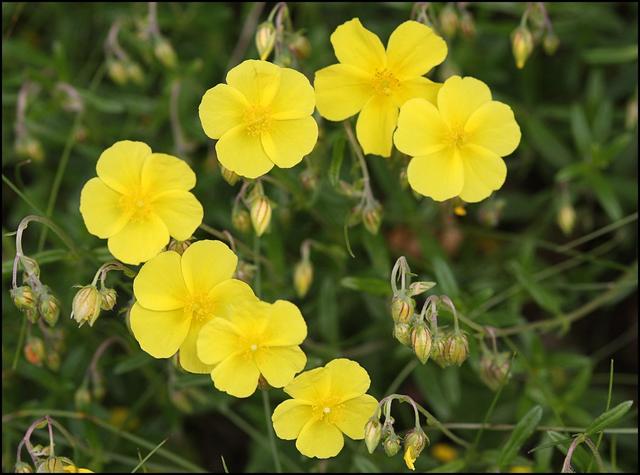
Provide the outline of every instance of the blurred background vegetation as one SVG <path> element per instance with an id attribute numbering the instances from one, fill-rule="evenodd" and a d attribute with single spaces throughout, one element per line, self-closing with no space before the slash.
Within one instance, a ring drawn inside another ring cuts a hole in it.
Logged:
<path id="1" fill-rule="evenodd" d="M 516 69 L 509 36 L 520 24 L 528 4 L 465 2 L 461 4 L 432 3 L 427 10 L 435 28 L 451 33 L 442 12 L 451 8 L 460 22 L 454 36 L 448 35 L 449 57 L 430 77 L 439 81 L 455 73 L 477 77 L 490 86 L 496 98 L 510 104 L 522 129 L 522 144 L 508 159 L 507 184 L 484 203 L 466 206 L 466 216 L 454 215 L 452 206 L 418 198 L 401 185 L 400 175 L 408 160 L 397 152 L 391 159 L 367 156 L 375 197 L 383 204 L 383 223 L 375 236 L 358 224 L 347 229 L 353 259 L 347 250 L 344 221 L 357 201 L 341 192 L 339 181 L 354 183 L 360 172 L 344 141 L 342 125 L 322 122 L 319 144 L 305 162 L 290 170 L 275 169 L 263 185 L 275 208 L 270 232 L 262 237 L 262 293 L 265 300 L 290 299 L 300 306 L 310 328 L 305 346 L 311 368 L 340 355 L 359 361 L 372 376 L 371 394 L 380 399 L 393 389 L 413 397 L 445 423 L 482 423 L 495 394 L 480 381 L 477 331 L 470 329 L 471 357 L 460 369 L 416 364 L 414 354 L 391 337 L 389 272 L 396 259 L 403 254 L 420 279 L 438 282 L 432 293 L 449 295 L 462 313 L 479 325 L 515 329 L 507 338 L 498 337 L 499 351 L 516 351 L 510 380 L 498 397 L 489 422 L 514 425 L 535 405 L 542 406 L 541 426 L 501 468 L 523 466 L 535 471 L 559 471 L 568 442 L 528 453 L 529 449 L 559 437 L 543 427 L 586 427 L 608 407 L 632 398 L 636 403 L 618 426 L 637 428 L 637 3 L 544 3 L 559 44 L 553 55 L 545 52 L 542 36 L 523 69 Z M 222 179 L 211 142 L 203 133 L 196 110 L 203 94 L 244 58 L 257 58 L 252 34 L 275 4 L 158 3 L 156 31 L 154 8 L 146 4 L 2 3 L 2 154 L 3 298 L 2 339 L 3 471 L 13 471 L 17 445 L 33 420 L 48 413 L 64 428 L 55 427 L 56 452 L 94 470 L 131 471 L 161 440 L 168 440 L 144 465 L 148 471 L 223 470 L 222 455 L 230 471 L 273 471 L 259 394 L 242 401 L 213 390 L 209 377 L 185 374 L 170 362 L 147 357 L 129 333 L 124 319 L 131 300 L 131 281 L 112 272 L 107 281 L 119 291 L 117 308 L 102 315 L 94 327 L 78 328 L 68 317 L 76 284 L 88 284 L 100 263 L 110 260 L 105 243 L 87 233 L 78 210 L 81 186 L 95 174 L 95 162 L 104 149 L 121 139 L 142 140 L 158 151 L 175 154 L 188 161 L 199 177 L 195 193 L 205 207 L 204 223 L 218 230 L 229 230 L 238 242 L 253 247 L 253 235 L 235 230 L 231 222 L 232 203 L 240 185 L 230 186 Z M 385 41 L 396 26 L 410 17 L 412 3 L 289 3 L 293 25 L 309 40 L 291 61 L 312 80 L 314 71 L 336 61 L 328 38 L 337 25 L 356 16 Z M 42 279 L 62 301 L 62 315 L 55 328 L 27 324 L 8 298 L 16 239 L 9 235 L 28 214 L 47 215 L 68 234 L 82 256 L 76 259 L 55 235 L 33 222 L 24 235 L 25 252 L 40 262 Z M 276 441 L 287 468 L 318 472 L 406 470 L 400 457 L 369 456 L 361 443 L 349 443 L 337 458 L 326 461 L 304 459 L 290 442 Z M 416 464 L 418 470 L 492 470 L 511 430 L 483 431 L 474 451 L 457 450 L 450 458 L 428 448 Z M 608 470 L 638 470 L 637 429 L 630 434 L 606 434 L 599 450 Z M 292 273 L 304 239 L 312 238 L 313 284 L 304 299 L 295 296 Z M 586 448 L 581 447 L 572 462 L 577 471 L 597 470 Z M 411 428 L 411 411 L 404 407 L 396 415 L 396 429 Z M 530 31 L 545 29 L 539 10 L 526 18 Z M 472 442 L 479 430 L 456 429 L 457 434 Z M 238 243 L 239 257 L 252 265 L 252 254 Z M 46 430 L 36 430 L 32 442 L 47 444 Z M 448 442 L 438 430 L 428 430 L 433 443 Z M 273 404 L 283 399 L 284 393 L 272 390 Z M 212 238 L 205 230 L 197 230 L 196 238 Z M 610 360 L 615 371 L 610 395 Z"/>

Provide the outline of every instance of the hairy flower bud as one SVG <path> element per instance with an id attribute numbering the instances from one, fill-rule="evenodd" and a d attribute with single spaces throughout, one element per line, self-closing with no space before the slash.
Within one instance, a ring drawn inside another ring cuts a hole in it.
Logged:
<path id="1" fill-rule="evenodd" d="M 575 210 L 571 203 L 566 200 L 562 205 L 558 211 L 557 218 L 557 223 L 564 235 L 568 236 L 572 233 L 575 223 L 576 219 L 576 215 Z"/>
<path id="2" fill-rule="evenodd" d="M 298 60 L 303 60 L 309 57 L 311 50 L 311 46 L 308 39 L 302 34 L 298 33 L 289 44 L 289 48 Z"/>
<path id="3" fill-rule="evenodd" d="M 115 305 L 117 298 L 117 294 L 114 288 L 103 288 L 100 290 L 101 302 L 101 309 L 108 311 L 112 309 Z"/>
<path id="4" fill-rule="evenodd" d="M 60 312 L 60 301 L 53 295 L 52 295 L 48 287 L 44 287 L 39 297 L 38 310 L 43 319 L 52 327 L 57 323 Z"/>
<path id="5" fill-rule="evenodd" d="M 14 473 L 33 473 L 33 468 L 28 464 L 24 462 L 19 461 L 18 463 L 17 461 L 14 467 Z"/>
<path id="6" fill-rule="evenodd" d="M 234 185 L 239 181 L 240 177 L 239 175 L 220 164 L 221 174 L 223 178 L 228 184 L 232 186 Z"/>
<path id="7" fill-rule="evenodd" d="M 274 24 L 269 21 L 260 24 L 257 28 L 255 38 L 255 42 L 258 53 L 261 60 L 266 60 L 274 49 L 276 37 L 276 30 Z"/>
<path id="8" fill-rule="evenodd" d="M 369 419 L 365 426 L 364 437 L 365 443 L 370 454 L 374 452 L 380 441 L 382 432 L 382 426 L 378 418 L 373 418 Z"/>
<path id="9" fill-rule="evenodd" d="M 512 43 L 512 50 L 516 63 L 517 69 L 522 69 L 533 50 L 534 47 L 532 34 L 525 26 L 520 26 L 514 30 L 511 37 Z"/>
<path id="10" fill-rule="evenodd" d="M 156 43 L 154 49 L 154 53 L 156 57 L 163 65 L 169 69 L 173 69 L 177 63 L 177 57 L 174 49 L 169 41 L 161 37 Z"/>
<path id="11" fill-rule="evenodd" d="M 245 233 L 249 231 L 251 227 L 251 218 L 249 212 L 239 206 L 234 206 L 232 210 L 232 215 L 231 217 L 234 228 L 243 233 Z"/>
<path id="12" fill-rule="evenodd" d="M 411 346 L 411 336 L 412 332 L 410 324 L 405 323 L 395 323 L 393 331 L 393 336 L 402 344 L 406 346 Z"/>
<path id="13" fill-rule="evenodd" d="M 110 77 L 112 81 L 119 85 L 123 85 L 127 82 L 128 78 L 128 74 L 127 69 L 125 65 L 122 61 L 113 59 L 109 61 L 107 65 L 109 77 Z"/>
<path id="14" fill-rule="evenodd" d="M 445 359 L 447 366 L 452 365 L 461 366 L 467 358 L 469 353 L 467 336 L 463 332 L 457 331 L 448 336 L 446 343 L 446 348 Z"/>
<path id="15" fill-rule="evenodd" d="M 49 457 L 38 464 L 37 469 L 37 473 L 65 473 L 64 466 L 62 462 L 60 461 L 58 457 Z"/>
<path id="16" fill-rule="evenodd" d="M 494 391 L 496 391 L 500 386 L 509 373 L 511 361 L 509 352 L 501 352 L 503 353 L 490 354 L 486 354 L 481 358 L 480 365 L 480 378 L 488 387 Z"/>
<path id="17" fill-rule="evenodd" d="M 99 290 L 94 285 L 89 285 L 81 288 L 75 295 L 73 300 L 71 318 L 74 318 L 80 327 L 87 321 L 91 327 L 92 326 L 100 314 L 102 303 L 102 297 Z"/>
<path id="18" fill-rule="evenodd" d="M 142 69 L 138 63 L 131 61 L 125 65 L 127 75 L 134 83 L 139 85 L 144 82 L 144 73 Z"/>
<path id="19" fill-rule="evenodd" d="M 423 365 L 426 363 L 431 352 L 432 340 L 431 334 L 426 324 L 419 322 L 414 327 L 411 334 L 411 344 L 416 355 Z"/>
<path id="20" fill-rule="evenodd" d="M 23 158 L 32 160 L 36 162 L 41 162 L 44 158 L 44 150 L 40 141 L 31 135 L 26 134 L 21 136 L 16 140 L 15 147 L 15 151 L 17 155 Z"/>
<path id="21" fill-rule="evenodd" d="M 429 439 L 421 428 L 415 428 L 407 433 L 405 437 L 404 444 L 405 451 L 404 454 L 404 460 L 408 468 L 415 470 L 414 462 L 418 458 L 422 451 L 429 443 Z"/>
<path id="22" fill-rule="evenodd" d="M 415 300 L 411 298 L 404 296 L 399 295 L 395 295 L 392 300 L 391 309 L 392 317 L 395 323 L 409 323 L 414 312 L 415 306 Z"/>
<path id="23" fill-rule="evenodd" d="M 82 410 L 86 408 L 90 404 L 91 400 L 91 395 L 86 385 L 87 384 L 82 384 L 76 391 L 74 395 L 74 401 L 75 405 L 78 410 Z"/>
<path id="24" fill-rule="evenodd" d="M 440 28 L 446 37 L 450 37 L 454 36 L 458 27 L 459 21 L 455 8 L 451 4 L 447 4 L 441 11 L 439 17 Z"/>
<path id="25" fill-rule="evenodd" d="M 363 222 L 366 229 L 373 235 L 377 234 L 381 223 L 382 215 L 382 207 L 379 202 L 375 201 L 371 204 L 366 206 L 363 211 L 362 216 Z"/>
<path id="26" fill-rule="evenodd" d="M 313 267 L 309 259 L 303 259 L 296 264 L 294 271 L 294 286 L 297 294 L 300 298 L 304 297 L 307 293 L 313 281 Z"/>
<path id="27" fill-rule="evenodd" d="M 388 457 L 392 457 L 396 455 L 399 451 L 401 447 L 401 438 L 394 433 L 391 433 L 383 442 L 383 446 L 385 453 Z"/>
<path id="28" fill-rule="evenodd" d="M 412 296 L 416 296 L 429 290 L 437 284 L 435 282 L 419 281 L 411 284 L 409 288 L 409 294 Z"/>
<path id="29" fill-rule="evenodd" d="M 27 285 L 25 285 L 18 287 L 10 289 L 10 294 L 16 306 L 20 311 L 25 312 L 29 310 L 36 310 L 36 297 L 31 287 Z"/>
<path id="30" fill-rule="evenodd" d="M 432 344 L 431 359 L 435 362 L 441 367 L 446 367 L 445 358 L 447 342 L 447 337 L 442 331 L 438 331 L 434 337 Z"/>
<path id="31" fill-rule="evenodd" d="M 460 29 L 464 37 L 470 39 L 474 37 L 476 33 L 476 27 L 474 22 L 473 17 L 470 13 L 465 11 L 462 15 L 460 22 Z"/>
<path id="32" fill-rule="evenodd" d="M 548 31 L 545 35 L 543 39 L 543 48 L 546 54 L 553 55 L 557 50 L 559 46 L 559 40 L 556 34 L 552 31 Z"/>
<path id="33" fill-rule="evenodd" d="M 29 337 L 24 347 L 24 354 L 25 358 L 29 363 L 37 366 L 41 366 L 43 361 L 45 357 L 45 349 L 44 344 L 41 338 L 37 337 Z"/>
<path id="34" fill-rule="evenodd" d="M 261 236 L 265 232 L 269 225 L 271 220 L 272 210 L 269 200 L 265 196 L 261 196 L 256 198 L 251 205 L 250 214 L 252 225 L 257 236 Z"/>

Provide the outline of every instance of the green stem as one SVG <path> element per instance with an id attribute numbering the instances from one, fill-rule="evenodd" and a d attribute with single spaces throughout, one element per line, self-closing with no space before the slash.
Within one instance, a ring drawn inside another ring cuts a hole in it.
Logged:
<path id="1" fill-rule="evenodd" d="M 45 213 L 28 198 L 23 192 L 18 189 L 16 185 L 12 183 L 10 179 L 9 179 L 2 173 L 2 179 L 5 184 L 13 191 L 28 205 L 36 212 L 39 214 L 44 215 Z"/>
<path id="2" fill-rule="evenodd" d="M 282 473 L 282 469 L 276 444 L 271 418 L 271 407 L 269 395 L 268 390 L 270 389 L 266 388 L 261 390 L 262 394 L 264 412 L 265 414 L 265 418 L 270 445 L 270 448 L 274 462 L 277 473 Z"/>
<path id="3" fill-rule="evenodd" d="M 261 290 L 261 275 L 260 256 L 261 258 L 260 249 L 260 237 L 256 233 L 254 239 L 254 263 L 255 267 L 254 290 L 257 297 L 260 298 L 262 293 Z"/>
<path id="4" fill-rule="evenodd" d="M 455 435 L 436 418 L 432 414 L 419 404 L 415 403 L 417 408 L 427 419 L 427 424 L 435 427 L 444 433 L 448 437 L 452 440 L 465 448 L 469 448 L 470 444 L 466 441 Z"/>
<path id="5" fill-rule="evenodd" d="M 22 318 L 22 323 L 19 336 L 18 341 L 12 364 L 12 370 L 16 369 L 19 358 L 24 341 L 26 330 L 28 323 L 27 317 Z"/>
<path id="6" fill-rule="evenodd" d="M 395 393 L 400 386 L 413 370 L 417 365 L 418 361 L 414 358 L 406 364 L 404 368 L 400 371 L 396 377 L 385 392 L 384 394 Z"/>

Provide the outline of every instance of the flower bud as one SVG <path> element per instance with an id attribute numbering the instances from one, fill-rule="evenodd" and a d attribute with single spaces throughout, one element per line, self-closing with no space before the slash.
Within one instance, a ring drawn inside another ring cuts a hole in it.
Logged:
<path id="1" fill-rule="evenodd" d="M 45 287 L 40 296 L 38 307 L 39 312 L 43 319 L 52 327 L 57 323 L 60 312 L 60 302 L 55 296 L 51 294 L 49 288 Z"/>
<path id="2" fill-rule="evenodd" d="M 74 318 L 80 327 L 86 322 L 88 322 L 91 327 L 99 316 L 102 304 L 102 297 L 98 289 L 94 285 L 89 285 L 81 288 L 75 295 L 73 300 L 71 318 Z"/>
<path id="3" fill-rule="evenodd" d="M 276 35 L 276 30 L 274 24 L 269 21 L 261 24 L 257 27 L 255 38 L 255 42 L 258 53 L 261 60 L 266 60 L 272 52 L 275 45 Z"/>
<path id="4" fill-rule="evenodd" d="M 45 349 L 44 344 L 41 338 L 37 337 L 29 337 L 24 347 L 24 354 L 25 358 L 29 363 L 37 366 L 41 366 L 43 361 L 45 357 Z"/>
<path id="5" fill-rule="evenodd" d="M 638 111 L 637 90 L 636 94 L 631 98 L 627 104 L 626 108 L 625 121 L 625 127 L 630 130 L 635 128 L 638 118 Z"/>
<path id="6" fill-rule="evenodd" d="M 422 322 L 418 322 L 414 327 L 411 334 L 411 344 L 416 355 L 423 365 L 426 363 L 430 354 L 432 342 L 431 334 L 426 324 Z"/>
<path id="7" fill-rule="evenodd" d="M 557 50 L 559 46 L 559 40 L 557 36 L 553 31 L 549 31 L 543 38 L 543 48 L 546 54 L 553 55 Z"/>
<path id="8" fill-rule="evenodd" d="M 303 259 L 296 264 L 294 271 L 294 285 L 297 294 L 300 298 L 304 297 L 307 293 L 313 281 L 313 267 L 309 259 Z"/>
<path id="9" fill-rule="evenodd" d="M 24 269 L 24 272 L 27 278 L 32 277 L 39 278 L 40 274 L 40 270 L 39 265 L 36 260 L 31 258 L 27 256 L 20 256 L 20 262 Z"/>
<path id="10" fill-rule="evenodd" d="M 293 40 L 289 44 L 289 48 L 298 60 L 303 60 L 309 57 L 311 50 L 311 46 L 308 40 L 304 35 L 300 34 L 296 34 Z"/>
<path id="11" fill-rule="evenodd" d="M 442 331 L 438 331 L 435 336 L 432 343 L 431 359 L 435 362 L 441 367 L 446 367 L 445 358 L 447 342 L 447 337 Z"/>
<path id="12" fill-rule="evenodd" d="M 411 298 L 404 296 L 399 295 L 395 295 L 392 300 L 391 309 L 392 317 L 395 323 L 409 323 L 409 322 L 413 315 L 415 307 L 415 300 Z"/>
<path id="13" fill-rule="evenodd" d="M 56 457 L 48 457 L 47 459 L 38 464 L 37 469 L 37 473 L 65 473 L 64 466 L 60 460 Z"/>
<path id="14" fill-rule="evenodd" d="M 16 462 L 14 469 L 14 473 L 33 473 L 33 469 L 29 464 L 19 461 L 20 462 Z"/>
<path id="15" fill-rule="evenodd" d="M 25 312 L 29 310 L 36 310 L 36 298 L 34 293 L 31 287 L 27 285 L 24 285 L 19 287 L 13 288 L 10 290 L 10 294 L 16 306 L 20 311 Z"/>
<path id="16" fill-rule="evenodd" d="M 491 389 L 495 391 L 499 388 L 505 378 L 509 373 L 511 361 L 509 352 L 501 352 L 503 353 L 491 354 L 486 354 L 481 358 L 480 365 L 480 379 Z"/>
<path id="17" fill-rule="evenodd" d="M 60 367 L 60 363 L 61 363 L 59 354 L 55 351 L 51 351 L 47 353 L 46 363 L 47 367 L 53 371 L 57 371 Z"/>
<path id="18" fill-rule="evenodd" d="M 113 60 L 108 61 L 108 74 L 112 81 L 119 85 L 124 85 L 128 80 L 128 74 L 127 69 L 122 61 L 113 59 Z"/>
<path id="19" fill-rule="evenodd" d="M 396 455 L 399 451 L 401 447 L 401 438 L 394 433 L 392 433 L 383 441 L 383 446 L 385 453 L 388 457 L 392 457 Z"/>
<path id="20" fill-rule="evenodd" d="M 454 365 L 461 366 L 467 358 L 469 353 L 468 346 L 468 341 L 466 335 L 462 332 L 458 331 L 453 333 L 447 337 L 445 348 L 446 348 L 445 355 L 445 360 L 446 366 Z"/>
<path id="21" fill-rule="evenodd" d="M 255 275 L 256 267 L 255 265 L 247 263 L 246 261 L 240 260 L 238 263 L 235 274 L 236 278 L 250 284 L 252 282 Z"/>
<path id="22" fill-rule="evenodd" d="M 240 177 L 239 175 L 220 164 L 220 166 L 221 174 L 223 178 L 228 184 L 232 186 L 234 185 L 239 181 Z"/>
<path id="23" fill-rule="evenodd" d="M 570 202 L 565 201 L 562 205 L 558 211 L 557 218 L 557 223 L 563 233 L 567 236 L 571 234 L 573 230 L 575 223 L 576 219 L 576 215 L 575 210 Z"/>
<path id="24" fill-rule="evenodd" d="M 435 282 L 419 281 L 411 284 L 409 288 L 409 294 L 412 296 L 416 296 L 429 290 L 437 284 Z"/>
<path id="25" fill-rule="evenodd" d="M 101 302 L 101 309 L 107 311 L 112 310 L 115 305 L 117 298 L 117 294 L 114 288 L 103 288 L 100 290 Z"/>
<path id="26" fill-rule="evenodd" d="M 248 212 L 244 209 L 240 208 L 240 206 L 234 206 L 232 210 L 232 224 L 234 228 L 243 233 L 245 233 L 249 231 L 251 227 L 251 218 Z"/>
<path id="27" fill-rule="evenodd" d="M 106 392 L 104 384 L 104 380 L 100 372 L 96 372 L 93 377 L 92 392 L 93 399 L 99 401 L 104 398 Z"/>
<path id="28" fill-rule="evenodd" d="M 377 234 L 381 223 L 382 213 L 382 206 L 376 201 L 374 201 L 373 204 L 367 205 L 363 211 L 362 217 L 365 228 L 372 234 L 375 235 Z"/>
<path id="29" fill-rule="evenodd" d="M 408 432 L 405 437 L 404 444 L 405 449 L 404 456 L 404 460 L 408 468 L 415 470 L 414 462 L 418 458 L 422 451 L 429 443 L 429 439 L 421 428 L 416 428 Z"/>
<path id="30" fill-rule="evenodd" d="M 317 187 L 318 182 L 318 178 L 317 174 L 313 170 L 309 168 L 304 171 L 300 174 L 300 179 L 302 184 L 304 188 L 310 191 L 315 190 Z"/>
<path id="31" fill-rule="evenodd" d="M 171 239 L 168 246 L 168 250 L 173 251 L 179 254 L 181 256 L 184 252 L 192 243 L 190 239 L 188 239 L 184 241 L 180 241 L 173 239 Z"/>
<path id="32" fill-rule="evenodd" d="M 476 29 L 474 21 L 472 15 L 468 12 L 463 12 L 460 22 L 460 28 L 464 37 L 470 39 L 474 37 L 476 33 Z"/>
<path id="33" fill-rule="evenodd" d="M 134 83 L 139 85 L 144 82 L 144 73 L 142 69 L 138 63 L 131 61 L 126 66 L 126 72 L 128 76 Z"/>
<path id="34" fill-rule="evenodd" d="M 459 22 L 458 17 L 454 8 L 451 4 L 447 4 L 441 11 L 439 17 L 440 28 L 444 35 L 448 37 L 453 37 L 455 34 L 458 27 Z"/>
<path id="35" fill-rule="evenodd" d="M 251 221 L 255 232 L 257 236 L 261 236 L 265 232 L 269 225 L 271 220 L 272 210 L 269 200 L 266 197 L 262 196 L 254 200 L 251 206 L 250 213 Z"/>
<path id="36" fill-rule="evenodd" d="M 520 26 L 514 30 L 511 37 L 512 43 L 512 50 L 516 63 L 517 69 L 522 69 L 533 50 L 534 45 L 533 42 L 533 38 L 529 30 L 524 26 Z"/>
<path id="37" fill-rule="evenodd" d="M 394 326 L 393 335 L 400 343 L 406 346 L 411 346 L 411 326 L 407 323 L 396 323 Z"/>
<path id="38" fill-rule="evenodd" d="M 381 438 L 382 426 L 378 418 L 372 418 L 368 420 L 365 426 L 364 434 L 364 440 L 368 450 L 371 455 L 375 450 L 378 445 Z"/>
<path id="39" fill-rule="evenodd" d="M 87 384 L 82 384 L 76 391 L 74 396 L 74 400 L 76 409 L 81 410 L 85 409 L 91 402 L 91 395 L 86 385 Z"/>
<path id="40" fill-rule="evenodd" d="M 15 151 L 17 155 L 23 158 L 32 160 L 36 162 L 41 162 L 44 158 L 44 151 L 41 142 L 31 135 L 23 135 L 16 140 L 15 147 Z"/>
<path id="41" fill-rule="evenodd" d="M 169 69 L 173 69 L 177 63 L 177 59 L 175 51 L 169 41 L 163 38 L 162 38 L 155 43 L 154 53 L 156 57 L 163 65 Z"/>

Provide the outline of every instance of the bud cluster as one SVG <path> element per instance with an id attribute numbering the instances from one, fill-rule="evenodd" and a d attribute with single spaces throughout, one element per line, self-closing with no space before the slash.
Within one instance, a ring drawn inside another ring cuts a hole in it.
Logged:
<path id="1" fill-rule="evenodd" d="M 290 67 L 297 61 L 307 59 L 311 52 L 311 44 L 302 31 L 294 31 L 287 4 L 282 2 L 275 5 L 265 22 L 261 23 L 256 29 L 255 38 L 255 44 L 260 60 L 267 60 L 273 51 L 274 55 L 273 63 L 285 67 Z"/>
<path id="2" fill-rule="evenodd" d="M 307 293 L 313 281 L 314 270 L 313 265 L 310 259 L 310 249 L 311 241 L 306 239 L 301 246 L 301 260 L 294 266 L 294 286 L 298 297 L 303 298 Z"/>
<path id="3" fill-rule="evenodd" d="M 558 48 L 560 43 L 558 38 L 554 31 L 545 7 L 542 2 L 531 2 L 527 7 L 524 13 L 519 26 L 512 31 L 511 36 L 511 43 L 513 55 L 518 69 L 522 69 L 533 51 L 536 44 L 541 44 L 546 54 L 553 55 Z M 531 23 L 531 29 L 530 29 L 527 22 Z"/>

